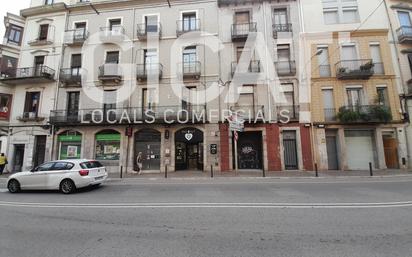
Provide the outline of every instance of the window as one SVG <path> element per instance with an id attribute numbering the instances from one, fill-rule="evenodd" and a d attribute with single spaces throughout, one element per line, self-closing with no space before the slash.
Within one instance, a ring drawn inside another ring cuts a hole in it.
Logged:
<path id="1" fill-rule="evenodd" d="M 43 67 L 45 60 L 45 56 L 35 56 L 34 63 L 34 67 L 35 67 L 34 71 L 34 75 L 37 76 L 41 76 L 43 71 Z"/>
<path id="2" fill-rule="evenodd" d="M 112 31 L 121 26 L 121 19 L 112 19 L 110 20 L 109 21 L 109 25 L 111 31 L 112 29 Z"/>
<path id="3" fill-rule="evenodd" d="M 241 12 L 236 12 L 235 15 L 235 24 L 248 24 L 250 21 L 250 13 L 248 11 L 245 11 Z"/>
<path id="4" fill-rule="evenodd" d="M 23 28 L 13 25 L 11 25 L 8 30 L 8 33 L 7 38 L 8 42 L 10 42 L 15 43 L 20 45 L 21 43 L 21 39 Z"/>
<path id="5" fill-rule="evenodd" d="M 325 121 L 333 121 L 335 117 L 336 113 L 333 95 L 333 90 L 331 89 L 322 89 L 323 102 L 324 110 Z"/>
<path id="6" fill-rule="evenodd" d="M 74 166 L 74 164 L 65 162 L 56 162 L 52 168 L 52 170 L 58 171 L 65 170 L 71 170 Z"/>
<path id="7" fill-rule="evenodd" d="M 385 106 L 389 106 L 389 102 L 388 91 L 386 86 L 378 86 L 377 89 L 377 104 L 380 105 Z"/>
<path id="8" fill-rule="evenodd" d="M 361 106 L 363 103 L 363 92 L 362 88 L 347 88 L 347 98 L 348 106 L 352 107 Z"/>
<path id="9" fill-rule="evenodd" d="M 85 39 L 86 35 L 86 31 L 87 23 L 85 22 L 77 22 L 79 23 L 75 23 L 75 28 L 74 37 L 75 41 L 76 39 L 78 40 Z"/>
<path id="10" fill-rule="evenodd" d="M 274 24 L 277 25 L 284 25 L 288 24 L 288 22 L 287 9 L 275 9 L 274 12 Z"/>
<path id="11" fill-rule="evenodd" d="M 107 52 L 106 55 L 106 63 L 109 64 L 119 64 L 119 51 L 110 51 L 112 52 Z"/>
<path id="12" fill-rule="evenodd" d="M 357 52 L 356 47 L 355 45 L 343 45 L 342 48 L 342 53 L 341 60 L 346 61 L 352 61 L 358 59 L 357 56 L 358 56 Z M 349 64 L 349 62 L 344 63 L 347 64 Z"/>
<path id="13" fill-rule="evenodd" d="M 103 167 L 103 166 L 100 162 L 96 161 L 91 161 L 87 162 L 84 162 L 79 165 L 84 169 L 88 169 L 97 168 Z"/>
<path id="14" fill-rule="evenodd" d="M 26 92 L 26 97 L 25 102 L 24 113 L 26 117 L 33 118 L 37 116 L 39 108 L 40 94 L 40 92 Z"/>
<path id="15" fill-rule="evenodd" d="M 7 56 L 3 55 L 3 56 L 0 60 L 0 77 L 8 77 L 13 76 L 16 74 L 17 62 L 18 62 L 17 58 Z"/>
<path id="16" fill-rule="evenodd" d="M 321 2 L 323 2 L 323 6 L 324 20 L 327 25 L 333 24 L 344 23 L 357 23 L 360 21 L 359 16 L 358 5 L 356 0 L 325 0 Z"/>
<path id="17" fill-rule="evenodd" d="M 156 15 L 147 15 L 149 16 L 145 16 L 145 19 L 146 33 L 154 33 L 158 32 L 158 16 Z"/>
<path id="18" fill-rule="evenodd" d="M 196 14 L 196 12 L 189 12 L 187 13 L 183 13 L 182 16 L 182 30 L 185 31 L 194 31 L 199 29 L 198 26 L 198 22 Z"/>
<path id="19" fill-rule="evenodd" d="M 34 169 L 34 171 L 47 171 L 51 170 L 54 164 L 54 162 L 49 162 L 51 163 L 46 163 L 41 165 Z"/>
<path id="20" fill-rule="evenodd" d="M 409 12 L 403 11 L 398 11 L 398 16 L 401 28 L 402 27 L 410 27 L 412 26 Z"/>
<path id="21" fill-rule="evenodd" d="M 121 134 L 116 131 L 108 130 L 100 132 L 96 136 L 96 145 L 95 154 L 96 160 L 116 161 L 120 160 L 120 144 Z"/>
<path id="22" fill-rule="evenodd" d="M 188 65 L 188 66 L 193 65 L 194 65 L 197 60 L 197 54 L 196 47 L 186 47 L 183 52 L 183 62 L 185 66 Z"/>
<path id="23" fill-rule="evenodd" d="M 77 119 L 79 110 L 79 104 L 80 92 L 68 92 L 67 95 L 67 115 L 68 117 L 72 117 Z"/>
<path id="24" fill-rule="evenodd" d="M 42 24 L 41 26 L 40 24 L 39 38 L 38 38 L 40 41 L 47 40 L 48 36 L 49 26 L 48 24 Z"/>
<path id="25" fill-rule="evenodd" d="M 329 77 L 331 76 L 331 72 L 329 60 L 329 55 L 328 46 L 318 46 L 317 51 L 321 53 L 318 56 L 319 69 L 319 73 L 320 77 Z"/>
<path id="26" fill-rule="evenodd" d="M 114 111 L 116 110 L 116 100 L 117 96 L 116 94 L 116 90 L 105 90 L 104 93 L 103 97 L 104 105 L 103 103 L 104 114 L 107 115 L 115 115 Z M 115 118 L 114 117 L 110 117 L 111 120 Z"/>
<path id="27" fill-rule="evenodd" d="M 372 61 L 374 65 L 374 70 L 375 74 L 384 74 L 384 69 L 382 60 L 381 55 L 381 51 L 379 43 L 371 43 L 370 46 L 371 55 Z"/>
<path id="28" fill-rule="evenodd" d="M 11 105 L 12 99 L 12 95 L 6 94 L 1 94 L 0 92 L 0 120 L 9 120 L 10 114 Z"/>
<path id="29" fill-rule="evenodd" d="M 54 2 L 54 0 L 45 0 L 45 5 L 52 5 Z"/>

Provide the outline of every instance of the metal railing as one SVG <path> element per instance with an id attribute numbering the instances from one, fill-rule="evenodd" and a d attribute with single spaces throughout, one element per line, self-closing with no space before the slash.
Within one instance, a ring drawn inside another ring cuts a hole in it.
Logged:
<path id="1" fill-rule="evenodd" d="M 367 79 L 374 75 L 374 65 L 371 59 L 361 59 L 359 60 L 344 60 L 337 63 L 336 64 L 336 70 L 337 78 L 340 79 Z"/>
<path id="2" fill-rule="evenodd" d="M 253 122 L 260 119 L 264 120 L 265 118 L 265 110 L 263 105 L 235 105 L 230 107 L 230 111 L 237 114 L 242 117 L 245 121 L 246 122 Z"/>
<path id="3" fill-rule="evenodd" d="M 18 116 L 16 119 L 20 121 L 26 122 L 29 121 L 41 121 L 45 119 L 44 117 L 38 116 L 40 115 L 36 112 L 23 112 L 22 116 Z"/>
<path id="4" fill-rule="evenodd" d="M 179 20 L 175 23 L 177 23 L 177 28 L 176 32 L 178 36 L 188 32 L 199 31 L 200 31 L 201 26 L 200 25 L 200 19 L 187 19 L 185 20 Z"/>
<path id="5" fill-rule="evenodd" d="M 300 108 L 298 105 L 278 104 L 279 105 L 275 106 L 274 110 L 277 116 L 277 120 L 282 121 L 291 120 L 289 121 L 294 121 L 299 120 L 299 116 Z"/>
<path id="6" fill-rule="evenodd" d="M 137 64 L 137 68 L 136 73 L 137 79 L 146 79 L 149 77 L 154 77 L 159 76 L 157 77 L 161 78 L 163 74 L 163 65 L 159 63 L 151 63 L 147 64 Z"/>
<path id="7" fill-rule="evenodd" d="M 257 23 L 255 22 L 249 22 L 251 23 L 232 24 L 232 39 L 247 38 L 250 32 L 257 32 Z"/>
<path id="8" fill-rule="evenodd" d="M 60 74 L 59 78 L 60 82 L 64 83 L 65 84 L 77 84 L 81 82 L 81 77 L 84 71 L 83 69 L 79 67 L 74 67 L 76 68 L 66 68 L 60 69 Z"/>
<path id="9" fill-rule="evenodd" d="M 400 26 L 402 27 L 398 28 L 396 32 L 397 32 L 399 42 L 402 43 L 409 41 L 412 41 L 412 26 Z"/>
<path id="10" fill-rule="evenodd" d="M 260 61 L 258 60 L 254 61 L 250 61 L 250 62 L 245 64 L 236 62 L 232 62 L 231 71 L 231 73 L 232 77 L 233 77 L 238 68 L 239 66 L 239 68 L 238 72 L 243 73 L 246 71 L 248 73 L 259 73 L 261 72 L 261 68 Z"/>
<path id="11" fill-rule="evenodd" d="M 336 121 L 336 109 L 334 108 L 325 108 L 324 111 L 324 118 L 326 122 L 329 122 Z"/>
<path id="12" fill-rule="evenodd" d="M 32 40 L 28 41 L 28 44 L 32 46 L 45 45 L 52 44 L 53 42 L 49 37 L 45 38 L 41 38 L 40 37 L 36 38 Z"/>
<path id="13" fill-rule="evenodd" d="M 279 62 L 275 62 L 275 65 L 278 76 L 291 76 L 296 74 L 296 62 L 294 61 L 277 61 Z"/>
<path id="14" fill-rule="evenodd" d="M 105 108 L 70 110 L 54 110 L 50 112 L 50 124 L 81 124 L 100 123 L 104 124 L 111 123 L 123 124 L 146 123 L 158 123 L 162 124 L 175 123 L 198 123 L 207 122 L 207 116 L 206 105 L 192 105 L 188 104 L 185 106 L 180 105 L 176 106 L 163 106 L 141 107 L 130 107 L 105 109 Z"/>
<path id="15" fill-rule="evenodd" d="M 38 65 L 40 66 L 32 67 L 16 68 L 12 69 L 8 69 L 8 77 L 1 78 L 0 80 L 3 79 L 15 79 L 30 78 L 39 77 L 49 79 L 54 79 L 55 71 L 47 66 L 43 65 Z"/>
<path id="16" fill-rule="evenodd" d="M 162 31 L 162 28 L 160 23 L 152 24 L 142 23 L 144 24 L 137 24 L 137 34 L 138 38 L 143 39 L 147 38 L 147 35 L 150 34 L 157 35 L 161 35 Z"/>
<path id="17" fill-rule="evenodd" d="M 122 77 L 122 73 L 121 68 L 119 64 L 111 63 L 107 64 L 105 64 L 99 67 L 99 72 L 98 74 L 99 78 L 112 77 Z"/>
<path id="18" fill-rule="evenodd" d="M 64 36 L 64 43 L 69 45 L 74 44 L 80 44 L 87 40 L 89 34 L 86 29 L 87 28 L 78 28 L 80 29 L 69 30 L 65 31 Z"/>
<path id="19" fill-rule="evenodd" d="M 201 62 L 197 61 L 193 62 L 184 62 L 179 65 L 181 65 L 181 69 L 183 76 L 200 76 L 201 74 Z"/>
<path id="20" fill-rule="evenodd" d="M 122 40 L 124 39 L 125 31 L 124 27 L 119 25 L 115 25 L 117 26 L 107 27 L 101 27 L 100 30 L 101 32 L 99 36 L 102 41 L 118 40 Z"/>
<path id="21" fill-rule="evenodd" d="M 372 122 L 381 122 L 385 123 L 392 120 L 392 115 L 391 110 L 389 106 L 381 105 L 357 105 L 355 106 L 344 106 L 340 108 L 336 116 L 337 120 L 343 123 L 351 123 Z"/>
<path id="22" fill-rule="evenodd" d="M 276 32 L 292 32 L 292 24 L 290 23 L 286 23 L 284 24 L 273 24 L 273 31 Z"/>

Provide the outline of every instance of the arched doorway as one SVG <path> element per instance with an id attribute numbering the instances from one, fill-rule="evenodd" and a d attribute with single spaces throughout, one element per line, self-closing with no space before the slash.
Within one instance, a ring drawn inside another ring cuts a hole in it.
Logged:
<path id="1" fill-rule="evenodd" d="M 203 170 L 204 153 L 203 149 L 204 143 L 203 145 L 204 137 L 203 132 L 198 129 L 194 128 L 186 128 L 180 130 L 175 133 L 175 162 L 176 170 Z"/>
<path id="2" fill-rule="evenodd" d="M 134 166 L 134 170 L 138 170 L 137 163 L 137 157 L 139 153 L 142 153 L 142 170 L 160 170 L 161 156 L 161 133 L 155 130 L 151 129 L 145 129 L 139 131 L 135 133 L 134 154 L 134 160 L 133 162 Z"/>

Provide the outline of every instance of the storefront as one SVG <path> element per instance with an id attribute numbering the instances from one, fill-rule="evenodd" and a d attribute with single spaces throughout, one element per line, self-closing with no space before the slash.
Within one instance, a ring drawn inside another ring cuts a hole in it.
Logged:
<path id="1" fill-rule="evenodd" d="M 238 169 L 263 169 L 263 158 L 262 154 L 263 150 L 262 143 L 262 131 L 251 131 L 249 132 L 239 132 L 238 135 L 239 136 L 237 145 Z"/>
<path id="2" fill-rule="evenodd" d="M 109 161 L 119 161 L 120 159 L 120 154 L 121 136 L 119 132 L 115 131 L 103 131 L 97 134 L 96 135 L 96 143 L 95 156 L 96 160 Z"/>
<path id="3" fill-rule="evenodd" d="M 137 157 L 140 152 L 142 159 L 142 171 L 153 171 L 160 170 L 161 152 L 161 133 L 156 130 L 148 129 L 144 129 L 146 130 L 141 130 L 135 133 L 134 156 L 134 170 L 138 170 L 137 165 Z"/>
<path id="4" fill-rule="evenodd" d="M 82 135 L 78 133 L 76 133 L 71 135 L 69 134 L 63 134 L 58 136 L 59 148 L 59 158 L 60 160 L 71 159 L 80 159 L 81 157 L 81 151 Z"/>
<path id="5" fill-rule="evenodd" d="M 198 129 L 194 128 L 187 128 L 179 130 L 175 134 L 175 160 L 176 170 L 204 170 L 204 137 L 203 132 Z"/>

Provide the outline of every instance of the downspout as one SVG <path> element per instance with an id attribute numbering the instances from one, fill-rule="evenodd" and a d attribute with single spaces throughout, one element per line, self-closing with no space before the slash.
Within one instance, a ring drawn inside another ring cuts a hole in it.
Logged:
<path id="1" fill-rule="evenodd" d="M 396 39 L 396 35 L 389 13 L 390 10 L 387 4 L 386 0 L 384 2 L 384 4 L 389 24 L 393 43 L 393 45 L 395 49 L 395 54 L 397 61 L 397 65 L 395 65 L 398 70 L 400 77 L 402 90 L 403 90 L 402 94 L 404 97 L 408 89 L 406 87 L 406 82 L 404 79 L 404 75 L 402 70 L 400 67 L 400 54 L 399 56 L 400 50 Z M 408 113 L 409 118 L 410 117 L 406 99 L 405 97 L 403 102 L 401 98 L 399 99 L 401 108 L 403 113 Z M 410 152 L 411 150 L 409 145 L 407 142 L 409 142 L 408 137 L 408 133 L 405 133 L 406 141 L 407 141 L 406 144 L 408 161 L 410 156 Z M 408 163 L 406 167 L 409 167 Z M 410 124 L 410 121 L 407 122 Z"/>
<path id="2" fill-rule="evenodd" d="M 271 92 L 270 88 L 271 82 L 268 77 L 268 71 L 269 69 L 268 60 L 272 60 L 272 58 L 269 58 L 268 53 L 267 41 L 269 37 L 268 35 L 267 28 L 266 20 L 267 16 L 266 13 L 266 9 L 265 2 L 262 2 L 263 16 L 264 33 L 265 37 L 265 60 L 266 58 L 265 67 L 265 81 L 267 85 L 268 103 L 268 113 L 271 120 L 272 116 L 272 112 L 271 95 L 270 91 Z"/>
<path id="3" fill-rule="evenodd" d="M 56 88 L 54 104 L 54 110 L 57 110 L 58 106 L 58 102 L 60 90 L 60 84 L 59 80 L 60 74 L 60 70 L 63 64 L 66 46 L 65 45 L 63 41 L 62 43 L 62 47 L 60 60 L 57 71 L 57 75 Z M 52 138 L 52 144 L 50 154 L 50 160 L 53 160 L 53 157 L 55 153 L 55 149 L 56 145 L 55 143 L 56 135 L 56 126 L 52 124 L 51 128 Z M 65 24 L 64 28 L 65 30 L 64 32 L 68 30 L 68 26 L 69 12 L 70 12 L 65 3 L 65 6 L 64 4 L 66 10 L 65 15 Z M 55 157 L 58 159 L 59 155 Z"/>

